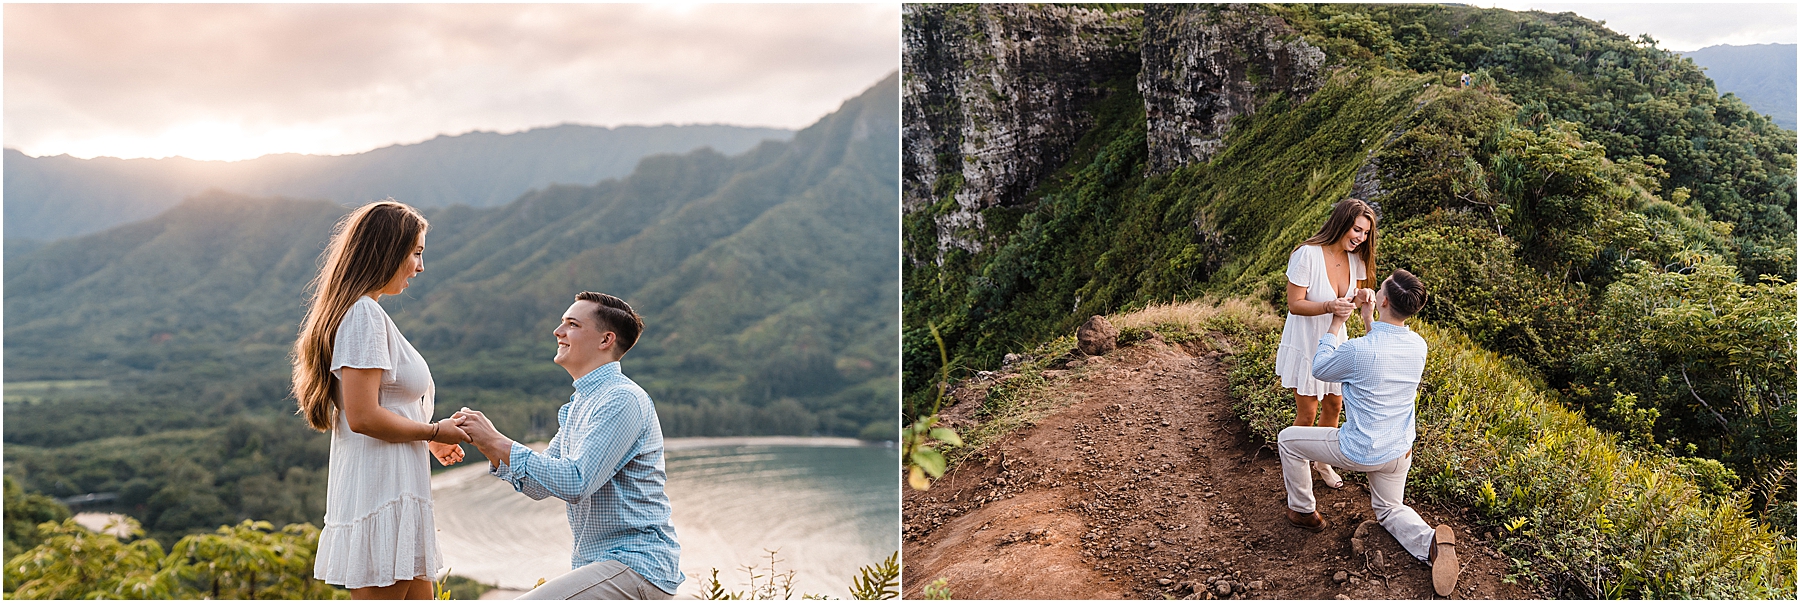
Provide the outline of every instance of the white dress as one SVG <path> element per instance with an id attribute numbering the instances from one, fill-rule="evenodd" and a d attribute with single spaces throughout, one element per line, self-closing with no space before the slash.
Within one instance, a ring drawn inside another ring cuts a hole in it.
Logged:
<path id="1" fill-rule="evenodd" d="M 435 578 L 441 564 L 435 533 L 431 500 L 429 454 L 425 441 L 391 443 L 350 431 L 341 406 L 332 432 L 326 513 L 315 560 L 315 579 L 349 588 L 384 586 L 418 577 Z M 348 311 L 337 333 L 330 369 L 337 376 L 341 367 L 383 369 L 379 398 L 380 406 L 405 418 L 422 422 L 431 421 L 435 390 L 427 364 L 403 336 L 377 301 L 363 296 Z"/>
<path id="2" fill-rule="evenodd" d="M 1328 331 L 1332 321 L 1332 315 L 1328 313 L 1315 316 L 1301 316 L 1290 312 L 1287 317 L 1276 359 L 1276 372 L 1281 378 L 1282 387 L 1295 389 L 1297 395 L 1317 397 L 1329 394 L 1342 395 L 1341 383 L 1319 381 L 1312 377 L 1312 362 L 1321 336 Z M 1303 245 L 1291 254 L 1287 269 L 1287 281 L 1307 288 L 1306 300 L 1318 302 L 1327 302 L 1341 297 L 1332 286 L 1321 246 Z M 1366 279 L 1366 270 L 1359 255 L 1349 253 L 1350 281 L 1347 287 L 1355 288 L 1357 282 Z"/>

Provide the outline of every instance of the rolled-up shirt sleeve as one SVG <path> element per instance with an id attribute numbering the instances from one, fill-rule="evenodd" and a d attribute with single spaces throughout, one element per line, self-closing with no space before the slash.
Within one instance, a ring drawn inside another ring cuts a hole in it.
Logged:
<path id="1" fill-rule="evenodd" d="M 1321 335 L 1318 347 L 1313 357 L 1312 374 L 1315 379 L 1328 382 L 1344 382 L 1352 375 L 1355 363 L 1354 358 L 1357 347 L 1354 342 L 1345 342 L 1340 344 L 1336 334 L 1327 332 Z"/>
<path id="2" fill-rule="evenodd" d="M 556 441 L 541 454 L 514 442 L 511 452 L 511 465 L 493 470 L 494 475 L 513 484 L 516 490 L 538 500 L 552 496 L 571 503 L 577 503 L 607 483 L 624 464 L 635 445 L 644 423 L 642 412 L 628 396 L 620 396 L 600 405 L 585 423 L 589 427 L 572 450 Z"/>
<path id="3" fill-rule="evenodd" d="M 510 451 L 511 465 L 503 462 L 497 463 L 490 468 L 490 474 L 507 482 L 513 486 L 517 492 L 521 492 L 534 500 L 540 500 L 552 496 L 552 492 L 534 480 L 527 479 L 522 471 L 514 471 L 512 467 L 517 466 L 523 467 L 531 457 L 542 455 L 521 444 L 513 441 Z M 554 443 L 547 450 L 555 449 Z"/>

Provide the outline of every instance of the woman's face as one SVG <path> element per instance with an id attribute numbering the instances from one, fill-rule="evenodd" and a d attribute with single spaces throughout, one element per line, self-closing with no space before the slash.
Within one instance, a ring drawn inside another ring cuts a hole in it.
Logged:
<path id="1" fill-rule="evenodd" d="M 1359 216 L 1351 227 L 1338 242 L 1344 251 L 1348 252 L 1355 251 L 1368 238 L 1371 225 L 1370 220 L 1365 216 Z"/>
<path id="2" fill-rule="evenodd" d="M 425 233 L 421 232 L 418 236 L 416 243 L 393 277 L 379 292 L 384 295 L 396 295 L 404 291 L 410 284 L 410 279 L 422 272 L 424 268 L 422 258 L 425 240 Z"/>

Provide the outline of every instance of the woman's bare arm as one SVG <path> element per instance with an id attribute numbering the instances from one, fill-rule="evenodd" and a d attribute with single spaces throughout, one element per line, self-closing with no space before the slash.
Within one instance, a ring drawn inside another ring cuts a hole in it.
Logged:
<path id="1" fill-rule="evenodd" d="M 1302 316 L 1317 316 L 1334 312 L 1339 306 L 1350 303 L 1343 299 L 1336 299 L 1325 302 L 1317 302 L 1306 299 L 1307 288 L 1290 282 L 1287 285 L 1287 300 L 1289 313 Z"/>
<path id="2" fill-rule="evenodd" d="M 443 443 L 458 443 L 467 441 L 467 435 L 449 418 L 434 424 L 424 423 L 404 418 L 380 406 L 379 397 L 382 370 L 344 367 L 340 371 L 345 418 L 351 430 L 359 434 L 394 443 L 427 440 Z"/>

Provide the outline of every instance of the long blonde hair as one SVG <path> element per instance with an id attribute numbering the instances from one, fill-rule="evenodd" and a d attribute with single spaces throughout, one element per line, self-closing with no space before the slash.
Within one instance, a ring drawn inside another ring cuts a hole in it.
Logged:
<path id="1" fill-rule="evenodd" d="M 330 368 L 337 332 L 346 314 L 359 298 L 382 288 L 392 280 L 429 225 L 416 209 L 388 198 L 353 210 L 336 224 L 324 254 L 320 273 L 307 285 L 311 298 L 292 354 L 293 374 L 292 394 L 297 399 L 298 413 L 316 430 L 329 431 L 334 424 L 340 395 Z"/>
<path id="2" fill-rule="evenodd" d="M 1335 204 L 1332 213 L 1318 233 L 1303 242 L 1301 246 L 1310 245 L 1324 246 L 1337 243 L 1350 231 L 1358 217 L 1365 217 L 1370 221 L 1367 237 L 1355 252 L 1360 258 L 1365 268 L 1366 278 L 1353 286 L 1368 288 L 1374 282 L 1376 251 L 1378 217 L 1374 211 L 1365 201 L 1354 198 L 1346 198 Z"/>

